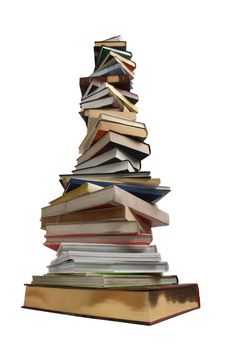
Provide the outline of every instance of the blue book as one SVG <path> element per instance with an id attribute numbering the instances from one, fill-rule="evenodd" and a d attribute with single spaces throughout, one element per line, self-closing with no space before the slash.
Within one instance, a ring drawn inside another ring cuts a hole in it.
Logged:
<path id="1" fill-rule="evenodd" d="M 71 191 L 85 183 L 88 182 L 95 184 L 99 186 L 106 187 L 111 185 L 115 185 L 124 190 L 150 203 L 154 204 L 157 202 L 168 193 L 170 192 L 170 188 L 169 187 L 165 187 L 159 186 L 158 187 L 154 189 L 148 188 L 144 188 L 117 182 L 111 183 L 103 181 L 94 180 L 90 179 L 86 180 L 80 179 L 73 179 L 71 178 L 66 187 L 64 193 L 70 192 Z"/>

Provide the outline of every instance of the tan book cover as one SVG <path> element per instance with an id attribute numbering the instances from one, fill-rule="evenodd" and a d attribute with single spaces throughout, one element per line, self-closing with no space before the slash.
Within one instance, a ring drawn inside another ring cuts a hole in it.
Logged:
<path id="1" fill-rule="evenodd" d="M 66 214 L 64 215 L 60 215 L 42 218 L 41 221 L 41 229 L 45 229 L 46 225 L 51 224 L 59 223 L 74 222 L 79 222 L 79 221 L 83 222 L 102 221 L 102 220 L 107 221 L 119 221 L 123 220 L 130 221 L 136 218 L 127 206 L 119 206 L 117 207 L 113 207 L 94 210 L 84 210 Z M 138 216 L 137 218 L 138 222 L 139 220 Z"/>
<path id="2" fill-rule="evenodd" d="M 66 202 L 53 205 L 42 208 L 42 218 L 51 216 L 60 215 L 73 212 L 75 211 L 82 210 L 104 206 L 116 206 L 123 205 L 127 206 L 140 216 L 148 220 L 152 227 L 157 226 L 161 226 L 168 225 L 169 221 L 169 217 L 168 214 L 161 210 L 156 206 L 151 204 L 116 186 L 112 185 L 98 191 L 84 195 L 81 199 L 77 198 L 70 200 Z"/>

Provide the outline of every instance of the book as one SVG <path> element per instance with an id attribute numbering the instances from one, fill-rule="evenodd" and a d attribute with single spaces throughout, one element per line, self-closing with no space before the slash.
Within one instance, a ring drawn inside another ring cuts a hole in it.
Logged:
<path id="1" fill-rule="evenodd" d="M 96 288 L 88 288 L 68 287 L 62 286 L 58 287 L 52 286 L 26 285 L 26 290 L 24 303 L 23 307 L 36 310 L 40 310 L 79 316 L 85 317 L 100 318 L 106 320 L 120 321 L 150 325 L 184 313 L 190 311 L 200 308 L 200 303 L 199 292 L 197 284 L 177 284 L 179 285 L 138 287 L 108 289 Z"/>
<path id="2" fill-rule="evenodd" d="M 58 215 L 62 215 L 76 211 L 99 207 L 108 206 L 116 206 L 123 205 L 127 206 L 140 216 L 150 222 L 151 226 L 161 226 L 168 225 L 169 221 L 169 217 L 168 214 L 151 204 L 116 186 L 112 185 L 98 191 L 84 195 L 81 200 L 77 198 L 61 203 L 54 205 L 52 205 L 42 208 L 41 218 Z"/>
<path id="3" fill-rule="evenodd" d="M 113 75 L 109 76 L 102 76 L 98 77 L 98 81 L 105 82 L 107 82 L 116 87 L 122 89 L 130 91 L 130 90 L 132 87 L 132 82 L 129 76 L 127 75 Z M 79 81 L 79 83 L 82 95 L 85 93 L 90 84 L 93 80 L 93 79 L 97 80 L 96 79 L 95 77 L 88 76 L 90 77 L 81 77 Z"/>
<path id="4" fill-rule="evenodd" d="M 50 224 L 46 225 L 46 237 L 53 236 L 61 236 L 82 235 L 80 236 L 89 235 L 109 235 L 126 234 L 130 234 L 151 233 L 150 227 L 148 230 L 150 232 L 141 232 L 141 228 L 137 221 L 93 221 L 91 222 L 78 222 L 62 223 Z"/>
<path id="5" fill-rule="evenodd" d="M 97 49 L 97 47 L 101 47 L 105 45 L 106 46 L 113 46 L 122 47 L 126 47 L 126 41 L 122 41 L 122 40 L 120 36 L 117 36 L 112 38 L 101 40 L 103 41 L 96 41 L 95 40 L 94 45 Z"/>
<path id="6" fill-rule="evenodd" d="M 73 190 L 63 194 L 63 195 L 49 202 L 52 205 L 58 204 L 64 202 L 73 198 L 79 197 L 85 194 L 94 192 L 104 188 L 93 183 L 88 182 L 84 182 L 83 184 L 78 187 L 74 189 Z"/>
<path id="7" fill-rule="evenodd" d="M 107 173 L 111 174 L 112 173 L 123 172 L 127 173 L 134 172 L 136 171 L 130 161 L 126 160 L 123 161 L 115 162 L 111 164 L 102 165 L 80 170 L 73 170 L 72 172 L 75 174 L 90 174 Z"/>
<path id="8" fill-rule="evenodd" d="M 138 235 L 132 234 L 118 234 L 114 235 L 91 235 L 93 236 L 87 235 L 83 236 L 79 235 L 67 236 L 46 237 L 46 241 L 43 244 L 47 247 L 53 250 L 57 251 L 62 243 L 84 243 L 101 244 L 105 244 L 136 245 L 145 245 L 145 244 L 149 245 L 152 241 L 152 234 L 142 234 Z"/>
<path id="9" fill-rule="evenodd" d="M 128 221 L 136 219 L 130 210 L 127 206 L 117 206 L 119 207 L 114 207 L 98 209 L 96 210 L 94 209 L 78 211 L 62 215 L 58 215 L 49 217 L 45 217 L 41 219 L 41 228 L 44 229 L 46 228 L 46 225 L 54 223 L 54 224 L 58 223 L 75 222 L 81 222 L 104 221 Z"/>
<path id="10" fill-rule="evenodd" d="M 69 251 L 79 251 L 91 253 L 89 252 L 97 253 L 95 252 L 102 253 L 100 252 L 111 254 L 131 253 L 144 254 L 153 254 L 158 252 L 157 250 L 157 246 L 155 245 L 137 245 L 139 246 L 132 245 L 128 245 L 106 244 L 97 244 L 99 245 L 93 244 L 65 243 L 61 243 L 61 244 L 57 252 L 57 256 L 59 256 Z"/>
<path id="11" fill-rule="evenodd" d="M 139 141 L 129 137 L 110 131 L 105 134 L 77 159 L 77 163 L 80 164 L 92 158 L 113 148 L 119 148 L 128 153 L 140 161 L 146 157 L 150 154 L 150 147 L 147 143 Z"/>
<path id="12" fill-rule="evenodd" d="M 150 263 L 157 262 L 161 261 L 161 256 L 158 252 L 156 246 L 154 245 L 149 249 L 145 245 L 136 249 L 132 246 L 126 246 L 122 247 L 121 245 L 113 245 L 101 244 L 97 245 L 91 244 L 85 244 L 73 243 L 70 250 L 64 250 L 65 243 L 60 245 L 64 246 L 58 250 L 55 259 L 51 261 L 50 265 L 55 265 L 68 261 L 73 260 L 77 262 L 80 259 L 89 259 L 88 261 L 92 263 L 94 262 L 98 263 L 103 262 L 110 259 L 111 263 L 127 263 L 132 261 L 146 263 L 146 262 Z"/>
<path id="13" fill-rule="evenodd" d="M 46 233 L 45 237 L 47 238 L 46 242 L 50 241 L 61 241 L 67 239 L 70 243 L 74 238 L 74 240 L 85 237 L 89 238 L 92 237 L 114 236 L 119 236 L 118 242 L 120 242 L 121 238 L 120 236 L 127 236 L 127 242 L 131 242 L 131 236 L 140 235 L 151 235 L 151 229 L 150 224 L 128 209 L 127 217 L 122 220 L 113 220 L 109 219 L 106 221 L 101 221 L 99 217 L 98 220 L 92 220 L 91 222 L 83 221 L 71 221 L 51 223 L 47 223 L 45 226 Z"/>
<path id="14" fill-rule="evenodd" d="M 124 107 L 124 105 L 120 100 L 120 99 L 112 94 L 111 95 L 97 100 L 85 102 L 81 102 L 80 105 L 82 109 L 88 109 L 95 108 L 95 109 L 107 107 L 114 108 L 114 107 L 119 108 L 123 111 Z"/>
<path id="15" fill-rule="evenodd" d="M 49 273 L 79 273 L 92 272 L 96 273 L 100 272 L 105 273 L 163 273 L 168 271 L 168 263 L 163 261 L 145 262 L 139 262 L 135 261 L 129 262 L 121 262 L 111 263 L 112 259 L 105 259 L 105 263 L 102 259 L 100 263 L 96 261 L 92 263 L 86 259 L 78 258 L 74 260 L 73 259 L 69 260 L 59 263 L 49 264 L 48 269 Z"/>
<path id="16" fill-rule="evenodd" d="M 121 161 L 128 160 L 134 168 L 135 169 L 139 171 L 141 167 L 141 163 L 135 158 L 129 154 L 123 151 L 118 148 L 114 148 L 98 156 L 94 157 L 87 161 L 82 163 L 75 166 L 76 170 L 87 169 L 87 168 L 96 167 L 96 166 L 110 164 Z"/>
<path id="17" fill-rule="evenodd" d="M 128 136 L 135 139 L 140 141 L 144 141 L 148 135 L 148 133 L 145 124 L 133 121 L 125 120 L 119 117 L 110 116 L 106 114 L 102 113 L 96 119 L 94 124 L 93 122 L 92 128 L 87 134 L 83 140 L 79 147 L 79 152 L 84 153 L 90 146 L 101 138 L 105 134 L 110 131 L 118 133 L 122 135 Z"/>
<path id="18" fill-rule="evenodd" d="M 58 286 L 98 288 L 134 287 L 167 285 L 178 284 L 178 280 L 177 276 L 172 275 L 150 274 L 130 274 L 108 273 L 88 273 L 66 274 L 52 274 L 48 273 L 41 276 L 36 275 L 32 276 L 31 285 Z"/>

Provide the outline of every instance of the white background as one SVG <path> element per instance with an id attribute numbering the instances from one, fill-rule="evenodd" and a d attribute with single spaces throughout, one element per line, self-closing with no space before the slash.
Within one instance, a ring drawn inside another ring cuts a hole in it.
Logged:
<path id="1" fill-rule="evenodd" d="M 71 348 L 90 349 L 151 348 L 170 349 L 174 346 L 180 349 L 219 348 L 232 349 L 232 194 L 233 109 L 232 105 L 233 79 L 232 19 L 233 14 L 231 1 L 121 1 L 42 1 L 9 1 L 0 1 L 0 44 L 1 188 L 1 305 L 0 316 L 2 320 L 0 342 L 6 344 L 0 348 L 12 349 L 16 340 L 18 349 L 67 349 Z M 85 126 L 78 114 L 80 95 L 78 83 L 79 77 L 91 74 L 93 67 L 93 41 L 120 34 L 128 42 L 128 49 L 133 52 L 137 67 L 133 90 L 140 95 L 138 120 L 146 123 L 149 131 L 148 141 L 151 145 L 152 153 L 143 163 L 143 170 L 151 170 L 154 177 L 161 177 L 163 185 L 171 186 L 173 192 L 161 201 L 160 207 L 169 212 L 171 220 L 170 227 L 154 230 L 154 239 L 163 257 L 170 265 L 170 272 L 178 275 L 181 282 L 199 282 L 202 305 L 201 309 L 150 327 L 80 318 L 20 309 L 24 296 L 24 282 L 30 282 L 32 274 L 46 273 L 46 266 L 55 254 L 43 246 L 43 233 L 40 229 L 40 208 L 63 192 L 57 178 L 59 173 L 67 173 L 73 169 L 79 145 L 85 134 Z"/>

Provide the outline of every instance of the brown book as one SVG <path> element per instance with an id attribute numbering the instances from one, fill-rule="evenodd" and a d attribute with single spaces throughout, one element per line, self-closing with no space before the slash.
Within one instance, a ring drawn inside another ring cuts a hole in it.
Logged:
<path id="1" fill-rule="evenodd" d="M 79 222 L 79 221 L 83 222 L 102 221 L 100 220 L 109 221 L 117 221 L 126 220 L 128 221 L 133 219 L 133 214 L 127 206 L 120 206 L 116 207 L 113 207 L 94 210 L 86 210 L 74 212 L 63 215 L 59 215 L 50 217 L 46 217 L 41 220 L 41 229 L 45 229 L 46 225 L 51 224 L 60 223 L 75 222 Z"/>
<path id="2" fill-rule="evenodd" d="M 131 80 L 129 76 L 127 75 L 112 75 L 110 76 L 104 76 L 98 77 L 98 82 L 99 81 L 105 83 L 103 82 L 107 82 L 113 85 L 117 88 L 130 91 L 131 87 Z M 81 77 L 79 81 L 81 91 L 82 95 L 83 95 L 89 86 L 93 79 L 97 79 L 96 77 Z"/>
<path id="3" fill-rule="evenodd" d="M 184 313 L 190 311 L 200 308 L 199 290 L 197 284 L 180 284 L 175 285 L 148 287 L 135 287 L 110 289 L 96 288 L 87 288 L 52 286 L 26 285 L 26 290 L 23 308 L 60 313 L 78 316 L 96 318 L 149 325 L 153 324 Z"/>
<path id="4" fill-rule="evenodd" d="M 161 210 L 156 206 L 149 203 L 118 187 L 113 185 L 114 186 L 109 186 L 99 191 L 84 195 L 80 199 L 79 197 L 59 204 L 49 206 L 42 208 L 42 218 L 47 217 L 59 215 L 63 215 L 69 213 L 75 212 L 79 210 L 86 210 L 92 208 L 115 206 L 119 206 L 122 205 L 127 206 L 136 214 L 140 216 L 150 223 L 151 227 L 169 225 L 169 217 L 167 213 Z"/>

